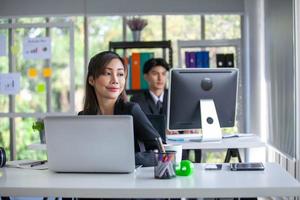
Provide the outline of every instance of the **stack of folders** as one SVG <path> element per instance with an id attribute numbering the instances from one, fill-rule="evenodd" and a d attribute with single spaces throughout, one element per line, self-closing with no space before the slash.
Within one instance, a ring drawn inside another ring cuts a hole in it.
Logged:
<path id="1" fill-rule="evenodd" d="M 185 53 L 185 63 L 187 68 L 209 68 L 209 53 L 210 52 L 206 51 L 188 52 L 190 51 L 186 52 Z"/>

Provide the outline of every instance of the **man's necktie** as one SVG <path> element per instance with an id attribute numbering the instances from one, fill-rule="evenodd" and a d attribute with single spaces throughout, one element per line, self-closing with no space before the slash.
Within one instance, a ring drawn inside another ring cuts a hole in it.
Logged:
<path id="1" fill-rule="evenodd" d="M 163 114 L 162 113 L 163 104 L 159 99 L 156 104 L 157 109 L 159 114 Z"/>

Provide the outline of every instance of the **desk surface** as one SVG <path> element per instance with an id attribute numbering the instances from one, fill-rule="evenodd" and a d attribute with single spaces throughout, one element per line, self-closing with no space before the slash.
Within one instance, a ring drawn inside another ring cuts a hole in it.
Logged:
<path id="1" fill-rule="evenodd" d="M 238 172 L 230 171 L 228 164 L 224 164 L 222 171 L 212 171 L 204 170 L 204 164 L 196 164 L 195 172 L 193 176 L 187 177 L 178 177 L 166 180 L 158 180 L 153 178 L 153 168 L 141 168 L 138 172 L 130 174 L 86 174 L 56 173 L 46 170 L 34 170 L 26 169 L 4 168 L 0 170 L 1 174 L 0 183 L 0 194 L 4 196 L 36 196 L 79 197 L 127 198 L 146 198 L 171 197 L 175 198 L 180 197 L 246 197 L 287 196 L 300 196 L 300 183 L 282 169 L 279 165 L 272 163 L 267 163 L 265 171 L 240 171 Z"/>
<path id="2" fill-rule="evenodd" d="M 258 136 L 248 136 L 246 137 L 240 137 L 226 138 L 219 141 L 202 142 L 178 141 L 173 141 L 167 140 L 167 143 L 174 144 L 182 144 L 184 150 L 185 149 L 221 149 L 236 148 L 241 149 L 245 148 L 264 147 L 265 145 L 266 144 L 262 142 Z"/>
<path id="3" fill-rule="evenodd" d="M 266 144 L 262 142 L 258 136 L 250 136 L 248 137 L 238 137 L 222 139 L 221 141 L 207 142 L 201 142 L 177 141 L 173 141 L 167 140 L 168 145 L 169 144 L 181 144 L 183 145 L 183 149 L 221 149 L 236 148 L 240 149 L 247 148 L 262 147 Z M 29 149 L 36 150 L 46 150 L 46 144 L 32 144 L 28 146 Z"/>

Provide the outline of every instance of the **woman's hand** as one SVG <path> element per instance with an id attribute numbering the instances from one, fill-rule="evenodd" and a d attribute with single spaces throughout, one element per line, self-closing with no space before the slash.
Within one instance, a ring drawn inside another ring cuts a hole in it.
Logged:
<path id="1" fill-rule="evenodd" d="M 174 131 L 166 130 L 166 135 L 175 135 L 179 134 L 178 131 Z"/>
<path id="2" fill-rule="evenodd" d="M 200 132 L 196 129 L 192 129 L 190 130 L 186 130 L 181 133 L 182 134 L 197 134 Z M 172 135 L 181 134 L 177 131 L 174 131 L 166 130 L 166 135 Z"/>
<path id="3" fill-rule="evenodd" d="M 185 129 L 184 134 L 197 134 L 200 132 L 196 129 L 192 129 L 190 130 L 186 130 Z"/>

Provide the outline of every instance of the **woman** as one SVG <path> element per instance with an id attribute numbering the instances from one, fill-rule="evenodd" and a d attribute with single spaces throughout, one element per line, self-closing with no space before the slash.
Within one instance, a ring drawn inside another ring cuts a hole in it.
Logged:
<path id="1" fill-rule="evenodd" d="M 161 147 L 158 141 L 161 141 L 159 135 L 145 115 L 138 104 L 127 101 L 127 97 L 125 91 L 125 87 L 128 71 L 127 67 L 124 63 L 123 59 L 116 53 L 110 51 L 106 51 L 98 54 L 91 58 L 88 68 L 88 72 L 86 80 L 86 88 L 84 104 L 84 109 L 78 115 L 132 115 L 134 128 L 135 148 L 135 152 L 139 152 L 144 150 L 143 147 L 145 146 L 147 150 L 155 148 L 157 149 Z M 145 145 L 138 145 L 142 142 Z M 137 161 L 137 164 L 144 164 Z"/>

